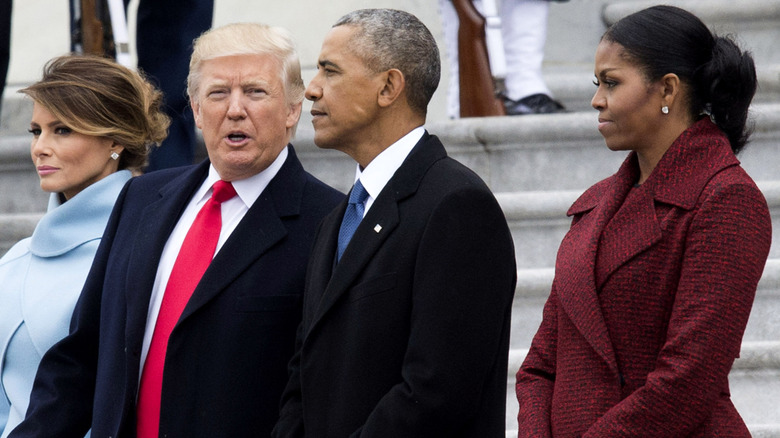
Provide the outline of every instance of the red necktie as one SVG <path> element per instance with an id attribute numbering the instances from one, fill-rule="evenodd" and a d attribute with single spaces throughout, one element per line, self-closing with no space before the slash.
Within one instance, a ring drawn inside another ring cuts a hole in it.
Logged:
<path id="1" fill-rule="evenodd" d="M 234 197 L 236 193 L 231 183 L 220 180 L 214 184 L 212 196 L 199 211 L 183 242 L 166 287 L 141 377 L 137 411 L 137 438 L 158 438 L 159 429 L 161 394 L 166 351 L 169 337 L 199 281 L 209 265 L 215 252 L 221 229 L 221 203 Z"/>

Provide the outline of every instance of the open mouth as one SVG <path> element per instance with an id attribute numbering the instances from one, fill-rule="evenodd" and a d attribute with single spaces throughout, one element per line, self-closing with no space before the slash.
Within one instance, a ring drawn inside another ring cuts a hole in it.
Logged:
<path id="1" fill-rule="evenodd" d="M 247 139 L 247 135 L 240 133 L 232 133 L 227 136 L 227 138 L 232 142 L 241 142 Z"/>

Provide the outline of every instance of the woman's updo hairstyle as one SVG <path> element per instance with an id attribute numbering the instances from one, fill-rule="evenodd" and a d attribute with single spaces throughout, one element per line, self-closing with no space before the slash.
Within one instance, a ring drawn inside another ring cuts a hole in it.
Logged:
<path id="1" fill-rule="evenodd" d="M 751 131 L 747 123 L 748 109 L 757 87 L 757 81 L 754 62 L 750 53 L 742 51 L 732 39 L 714 35 L 700 19 L 683 9 L 671 6 L 654 6 L 627 16 L 612 25 L 602 36 L 602 40 L 616 43 L 623 47 L 627 56 L 641 68 L 649 80 L 654 81 L 669 73 L 675 73 L 689 88 L 689 109 L 695 120 L 701 114 L 709 114 L 717 126 L 726 133 L 734 153 L 738 153 L 748 141 Z"/>
<path id="2" fill-rule="evenodd" d="M 124 147 L 119 159 L 118 168 L 139 171 L 146 167 L 150 148 L 161 143 L 167 136 L 170 119 L 163 111 L 163 94 L 149 83 L 142 74 L 131 70 L 112 60 L 89 55 L 72 54 L 51 59 L 45 66 L 41 80 L 20 91 L 50 111 L 54 117 L 76 132 L 90 136 L 107 137 Z"/>

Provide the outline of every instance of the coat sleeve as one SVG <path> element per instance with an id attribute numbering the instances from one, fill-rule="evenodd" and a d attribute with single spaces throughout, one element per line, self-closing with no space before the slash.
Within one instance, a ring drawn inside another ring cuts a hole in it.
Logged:
<path id="1" fill-rule="evenodd" d="M 282 395 L 280 406 L 280 417 L 271 434 L 271 438 L 303 438 L 305 435 L 303 421 L 303 416 L 301 394 L 300 367 L 300 357 L 305 331 L 302 321 L 297 329 L 295 352 L 288 365 L 288 382 Z"/>
<path id="2" fill-rule="evenodd" d="M 129 182 L 120 194 L 110 218 L 83 289 L 75 307 L 71 322 L 69 335 L 51 347 L 43 356 L 36 375 L 25 420 L 14 429 L 9 438 L 55 437 L 68 438 L 83 438 L 90 428 L 96 375 L 101 301 L 106 264 L 121 212 L 121 207 L 127 191 Z"/>
<path id="3" fill-rule="evenodd" d="M 518 437 L 537 438 L 552 437 L 550 414 L 555 377 L 557 345 L 557 317 L 558 307 L 556 291 L 554 287 L 543 309 L 543 320 L 533 340 L 527 355 L 516 375 L 515 391 L 519 404 L 518 419 Z"/>
<path id="4" fill-rule="evenodd" d="M 507 365 L 511 307 L 516 279 L 516 271 L 513 244 L 506 220 L 494 197 L 487 189 L 469 187 L 454 191 L 444 197 L 433 209 L 417 249 L 409 337 L 401 371 L 402 381 L 392 387 L 379 401 L 361 428 L 353 433 L 352 437 L 456 436 L 463 433 L 463 425 L 469 422 L 483 398 L 495 396 L 489 375 L 501 374 L 501 401 L 498 430 L 504 431 L 505 380 Z"/>
<path id="5" fill-rule="evenodd" d="M 619 437 L 637 436 L 674 437 L 685 436 L 709 417 L 724 388 L 732 363 L 739 354 L 742 338 L 771 243 L 771 223 L 765 199 L 753 184 L 730 184 L 707 187 L 697 206 L 699 210 L 692 221 L 686 237 L 686 248 L 681 263 L 681 274 L 669 323 L 666 340 L 658 356 L 654 370 L 648 374 L 644 385 L 611 409 L 586 432 L 583 437 Z"/>

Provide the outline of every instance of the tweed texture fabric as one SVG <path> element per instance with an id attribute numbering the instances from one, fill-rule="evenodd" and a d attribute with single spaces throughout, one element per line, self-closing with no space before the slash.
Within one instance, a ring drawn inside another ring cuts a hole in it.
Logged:
<path id="1" fill-rule="evenodd" d="M 729 398 L 728 374 L 734 360 L 739 354 L 741 341 L 771 241 L 771 223 L 765 199 L 732 152 L 724 134 L 706 117 L 684 132 L 669 149 L 644 184 L 635 187 L 639 174 L 635 153 L 631 152 L 617 173 L 588 189 L 567 212 L 573 217 L 572 226 L 560 245 L 552 290 L 543 311 L 543 320 L 528 354 L 517 375 L 516 392 L 519 402 L 519 437 L 747 437 L 751 436 Z"/>

